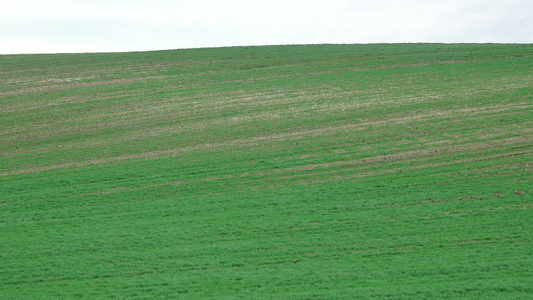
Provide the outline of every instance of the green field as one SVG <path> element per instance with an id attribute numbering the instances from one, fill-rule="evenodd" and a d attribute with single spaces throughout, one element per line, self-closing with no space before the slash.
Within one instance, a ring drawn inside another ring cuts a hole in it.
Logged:
<path id="1" fill-rule="evenodd" d="M 0 55 L 0 299 L 141 298 L 255 298 L 261 299 L 386 298 L 471 298 L 524 299 L 533 297 L 533 44 L 378 44 L 239 47 L 105 54 Z"/>

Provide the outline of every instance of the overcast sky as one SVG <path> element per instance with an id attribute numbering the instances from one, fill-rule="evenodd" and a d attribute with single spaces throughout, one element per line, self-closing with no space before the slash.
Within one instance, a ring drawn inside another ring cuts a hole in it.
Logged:
<path id="1" fill-rule="evenodd" d="M 533 43 L 533 0 L 261 0 L 35 0 L 0 0 L 0 54 L 25 53 L 112 52 L 249 45 L 349 43 L 441 42 L 445 43 L 464 42 Z"/>

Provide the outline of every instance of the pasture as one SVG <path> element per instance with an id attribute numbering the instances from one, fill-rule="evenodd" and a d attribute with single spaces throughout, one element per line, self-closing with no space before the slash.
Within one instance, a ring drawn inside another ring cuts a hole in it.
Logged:
<path id="1" fill-rule="evenodd" d="M 102 54 L 0 55 L 0 299 L 124 298 L 256 298 L 260 299 L 387 298 L 474 298 L 523 299 L 533 297 L 533 46 L 528 44 L 375 44 L 367 45 L 309 45 L 241 47 Z"/>

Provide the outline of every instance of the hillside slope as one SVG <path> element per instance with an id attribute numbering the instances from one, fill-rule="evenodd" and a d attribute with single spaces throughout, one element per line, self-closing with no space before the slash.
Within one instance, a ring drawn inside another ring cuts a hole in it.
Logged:
<path id="1" fill-rule="evenodd" d="M 150 298 L 154 297 L 215 298 L 452 298 L 524 298 L 533 296 L 533 248 L 531 243 L 533 222 L 533 45 L 429 44 L 399 44 L 391 45 L 327 45 L 244 47 L 105 54 L 19 55 L 0 56 L 0 298 Z"/>

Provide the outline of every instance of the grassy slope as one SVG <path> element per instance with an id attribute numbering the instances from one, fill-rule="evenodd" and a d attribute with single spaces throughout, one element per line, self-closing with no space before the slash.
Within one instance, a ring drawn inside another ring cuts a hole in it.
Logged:
<path id="1" fill-rule="evenodd" d="M 323 297 L 468 297 L 522 298 L 533 295 L 533 248 L 531 242 L 533 195 L 533 45 L 450 45 L 414 44 L 410 45 L 342 45 L 247 47 L 134 53 L 0 56 L 0 298 L 67 297 L 217 297 L 300 298 Z"/>

